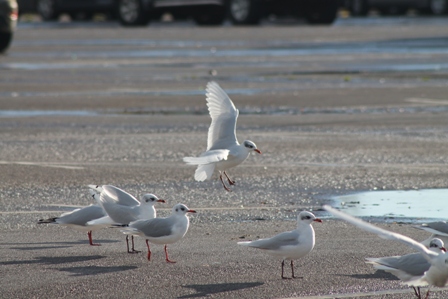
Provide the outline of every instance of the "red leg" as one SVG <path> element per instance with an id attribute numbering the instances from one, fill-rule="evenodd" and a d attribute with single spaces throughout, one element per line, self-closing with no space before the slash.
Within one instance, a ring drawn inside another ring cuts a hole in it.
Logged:
<path id="1" fill-rule="evenodd" d="M 226 171 L 222 172 L 224 173 L 230 185 L 235 185 L 235 181 L 230 179 L 231 178 L 227 175 Z"/>
<path id="2" fill-rule="evenodd" d="M 222 177 L 222 172 L 220 175 L 220 179 L 223 186 L 226 191 L 231 192 L 231 188 L 230 190 L 225 184 Z"/>
<path id="3" fill-rule="evenodd" d="M 430 292 L 429 287 L 425 298 L 426 299 L 430 298 L 429 297 Z"/>
<path id="4" fill-rule="evenodd" d="M 167 246 L 166 244 L 164 248 L 166 257 L 166 262 L 171 263 L 177 263 L 174 261 L 169 260 L 167 250 Z"/>
<path id="5" fill-rule="evenodd" d="M 146 240 L 147 250 L 148 248 L 148 253 L 147 257 L 148 261 L 150 261 L 151 253 L 149 244 L 148 240 Z"/>
<path id="6" fill-rule="evenodd" d="M 92 231 L 88 231 L 89 244 L 92 246 L 101 246 L 101 244 L 99 244 L 93 243 L 92 236 Z"/>

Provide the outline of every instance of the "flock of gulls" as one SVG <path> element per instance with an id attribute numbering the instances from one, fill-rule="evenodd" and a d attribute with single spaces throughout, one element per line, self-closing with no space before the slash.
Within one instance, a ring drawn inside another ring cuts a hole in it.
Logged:
<path id="1" fill-rule="evenodd" d="M 155 204 L 166 202 L 153 194 L 146 194 L 139 200 L 127 192 L 112 185 L 89 185 L 89 192 L 96 203 L 64 214 L 58 217 L 39 220 L 39 224 L 47 223 L 63 225 L 80 231 L 87 232 L 90 245 L 100 246 L 92 241 L 92 231 L 107 227 L 117 227 L 125 234 L 128 253 L 139 253 L 134 247 L 134 236 L 145 237 L 148 252 L 147 259 L 151 258 L 150 243 L 164 245 L 166 263 L 176 263 L 168 258 L 167 245 L 175 243 L 184 237 L 189 227 L 188 214 L 197 212 L 180 203 L 175 205 L 170 216 L 165 218 L 157 218 Z M 411 247 L 418 252 L 407 255 L 375 258 L 366 258 L 366 262 L 373 265 L 375 269 L 387 271 L 412 287 L 416 296 L 421 299 L 422 295 L 420 287 L 429 286 L 424 298 L 429 298 L 431 286 L 444 287 L 448 280 L 448 254 L 444 246 L 448 239 L 448 223 L 441 221 L 415 226 L 431 233 L 430 237 L 420 243 L 410 238 L 378 227 L 325 205 L 323 208 L 330 213 L 362 229 L 376 234 L 382 238 L 398 241 Z M 208 82 L 206 89 L 206 97 L 208 109 L 212 120 L 208 133 L 207 148 L 199 157 L 185 157 L 183 161 L 190 165 L 197 165 L 194 177 L 197 181 L 210 180 L 217 168 L 220 180 L 225 190 L 229 192 L 235 183 L 228 175 L 227 170 L 240 164 L 248 157 L 251 152 L 261 153 L 254 142 L 246 140 L 240 145 L 236 137 L 236 126 L 238 111 L 226 92 L 216 82 Z M 281 259 L 281 278 L 286 279 L 284 272 L 285 261 L 290 261 L 291 271 L 291 278 L 295 278 L 293 261 L 302 258 L 313 250 L 315 243 L 315 233 L 311 223 L 323 221 L 310 212 L 301 210 L 297 217 L 297 226 L 294 230 L 278 234 L 270 238 L 240 242 L 236 244 L 263 250 L 268 254 Z"/>

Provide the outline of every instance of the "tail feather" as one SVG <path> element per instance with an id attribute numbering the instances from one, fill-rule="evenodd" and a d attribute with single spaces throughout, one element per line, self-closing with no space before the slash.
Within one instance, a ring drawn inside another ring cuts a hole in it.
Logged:
<path id="1" fill-rule="evenodd" d="M 55 223 L 57 223 L 57 219 L 59 219 L 58 217 L 54 217 L 54 218 L 43 219 L 39 219 L 38 222 L 38 224 Z"/>
<path id="2" fill-rule="evenodd" d="M 199 165 L 196 170 L 195 172 L 195 176 L 194 177 L 196 181 L 203 181 L 211 179 L 212 176 L 215 168 L 215 164 L 208 164 L 204 165 Z"/>

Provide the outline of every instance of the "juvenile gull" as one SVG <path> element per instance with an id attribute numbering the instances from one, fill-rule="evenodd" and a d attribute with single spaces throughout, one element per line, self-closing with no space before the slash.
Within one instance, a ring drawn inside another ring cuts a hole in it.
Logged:
<path id="1" fill-rule="evenodd" d="M 269 254 L 276 257 L 282 258 L 282 270 L 281 275 L 282 279 L 287 279 L 284 275 L 284 268 L 285 260 L 290 260 L 292 274 L 292 278 L 295 278 L 294 271 L 293 260 L 301 258 L 311 252 L 315 244 L 315 235 L 314 230 L 311 224 L 313 222 L 322 222 L 322 220 L 315 217 L 315 215 L 306 211 L 301 211 L 297 217 L 297 228 L 294 230 L 278 234 L 270 238 L 261 239 L 253 241 L 246 241 L 238 242 L 238 245 L 241 245 L 265 250 Z"/>
<path id="2" fill-rule="evenodd" d="M 99 219 L 88 222 L 88 225 L 127 225 L 132 222 L 141 219 L 151 219 L 156 217 L 156 211 L 154 206 L 156 202 L 166 202 L 162 199 L 158 199 L 154 194 L 144 194 L 141 201 L 140 201 L 130 194 L 120 188 L 110 185 L 97 186 L 89 185 L 91 189 L 91 195 L 95 198 L 105 211 L 107 215 Z M 134 249 L 134 240 L 132 235 L 131 239 L 133 248 L 129 249 L 129 238 L 126 236 L 127 249 L 128 253 L 135 253 L 140 252 Z"/>
<path id="3" fill-rule="evenodd" d="M 430 264 L 429 269 L 425 272 L 423 276 L 418 277 L 414 280 L 407 281 L 407 284 L 414 287 L 429 286 L 444 287 L 448 280 L 448 254 L 442 250 L 438 253 L 428 249 L 422 244 L 410 238 L 403 235 L 385 230 L 368 223 L 330 207 L 326 205 L 322 207 L 335 216 L 347 221 L 362 229 L 376 234 L 382 238 L 401 242 L 419 251 Z M 425 298 L 429 298 L 430 290 L 428 290 Z M 421 294 L 416 292 L 417 297 L 421 299 Z M 409 265 L 409 267 L 419 267 L 416 265 Z"/>
<path id="4" fill-rule="evenodd" d="M 227 180 L 230 185 L 234 185 L 235 181 L 231 180 L 226 171 L 230 168 L 237 166 L 245 160 L 249 155 L 253 151 L 261 154 L 255 143 L 247 139 L 240 145 L 236 136 L 236 123 L 239 112 L 225 91 L 215 82 L 208 82 L 206 89 L 206 98 L 207 104 L 212 121 L 208 131 L 207 148 L 199 157 L 186 157 L 182 160 L 190 165 L 198 165 L 194 177 L 196 181 L 203 181 L 211 179 L 215 168 L 219 171 L 219 178 L 225 190 L 231 191 L 229 187 L 224 183 L 222 175 L 225 175 Z"/>
<path id="5" fill-rule="evenodd" d="M 150 260 L 151 252 L 149 242 L 157 244 L 164 244 L 164 247 L 166 262 L 175 263 L 169 259 L 167 249 L 167 244 L 175 243 L 184 237 L 189 227 L 189 219 L 186 213 L 196 213 L 196 211 L 189 209 L 185 204 L 176 204 L 172 209 L 172 215 L 166 218 L 157 218 L 146 220 L 139 220 L 130 223 L 128 227 L 122 229 L 122 233 L 141 236 L 145 238 L 148 250 L 148 260 Z"/>

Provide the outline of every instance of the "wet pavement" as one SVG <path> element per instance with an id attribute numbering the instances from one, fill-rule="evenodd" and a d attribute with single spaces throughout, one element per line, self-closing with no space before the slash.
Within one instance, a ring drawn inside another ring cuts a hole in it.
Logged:
<path id="1" fill-rule="evenodd" d="M 298 23 L 265 23 L 258 27 L 235 27 L 201 28 L 189 23 L 156 23 L 144 28 L 128 29 L 113 23 L 20 23 L 10 51 L 0 58 L 0 225 L 4 296 L 12 298 L 47 297 L 97 297 L 101 298 L 144 297 L 183 298 L 212 296 L 218 298 L 359 298 L 412 298 L 411 292 L 391 276 L 374 270 L 363 262 L 364 258 L 408 253 L 411 249 L 366 234 L 340 221 L 332 219 L 320 209 L 323 203 L 341 206 L 386 228 L 422 240 L 428 237 L 426 233 L 412 228 L 412 223 L 446 218 L 445 198 L 448 173 L 446 151 L 448 144 L 448 42 L 446 34 L 448 18 L 370 18 L 366 19 L 341 19 L 333 26 L 308 26 Z M 122 234 L 111 229 L 94 232 L 94 238 L 104 245 L 97 248 L 89 247 L 83 233 L 52 226 L 36 226 L 37 219 L 52 216 L 92 202 L 85 187 L 89 184 L 114 184 L 138 196 L 149 191 L 169 201 L 166 206 L 160 206 L 160 216 L 166 216 L 172 205 L 180 201 L 200 212 L 192 218 L 191 228 L 184 240 L 171 246 L 172 256 L 179 261 L 176 265 L 164 265 L 162 249 L 155 246 L 155 260 L 148 263 L 143 255 L 125 255 Z M 205 104 L 204 89 L 208 80 L 215 80 L 227 91 L 240 111 L 237 129 L 239 139 L 253 139 L 264 154 L 251 157 L 229 173 L 238 181 L 232 193 L 225 192 L 218 181 L 199 183 L 193 180 L 194 168 L 183 164 L 182 157 L 199 154 L 205 147 L 209 119 Z M 297 270 L 305 278 L 292 281 L 279 280 L 280 262 L 264 255 L 235 245 L 238 240 L 267 237 L 295 226 L 296 210 L 310 209 L 326 221 L 316 226 L 316 248 L 309 256 L 297 262 Z M 373 193 L 374 199 L 361 197 Z M 394 200 L 398 205 L 385 205 Z M 447 291 L 436 293 L 442 297 Z"/>

